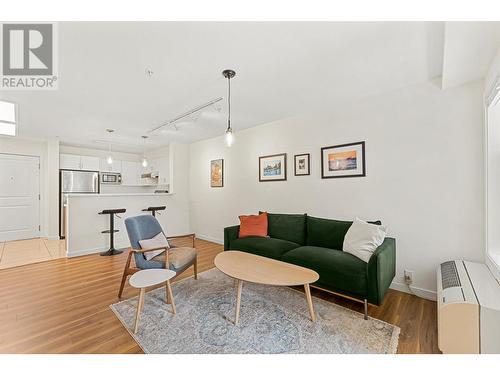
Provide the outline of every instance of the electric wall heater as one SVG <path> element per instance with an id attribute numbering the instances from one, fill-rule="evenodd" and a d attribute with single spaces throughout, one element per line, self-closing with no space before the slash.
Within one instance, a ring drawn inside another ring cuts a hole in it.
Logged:
<path id="1" fill-rule="evenodd" d="M 486 265 L 466 261 L 456 260 L 443 263 L 437 268 L 438 318 L 438 346 L 443 353 L 500 353 L 500 285 Z"/>

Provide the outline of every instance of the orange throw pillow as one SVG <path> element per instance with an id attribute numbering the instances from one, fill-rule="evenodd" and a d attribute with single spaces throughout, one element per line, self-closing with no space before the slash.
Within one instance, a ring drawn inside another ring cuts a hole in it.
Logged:
<path id="1" fill-rule="evenodd" d="M 254 236 L 257 237 L 267 237 L 268 233 L 268 220 L 267 213 L 265 212 L 258 215 L 243 215 L 239 216 L 240 221 L 239 238 Z"/>

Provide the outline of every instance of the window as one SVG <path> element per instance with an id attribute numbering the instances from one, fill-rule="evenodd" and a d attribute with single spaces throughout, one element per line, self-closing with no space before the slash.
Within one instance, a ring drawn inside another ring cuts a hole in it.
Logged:
<path id="1" fill-rule="evenodd" d="M 17 132 L 17 123 L 16 108 L 16 104 L 4 101 L 0 101 L 0 135 L 16 136 Z"/>

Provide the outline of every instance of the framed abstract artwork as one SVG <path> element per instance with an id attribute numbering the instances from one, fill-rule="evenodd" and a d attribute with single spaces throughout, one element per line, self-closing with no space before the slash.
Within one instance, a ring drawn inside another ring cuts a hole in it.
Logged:
<path id="1" fill-rule="evenodd" d="M 297 176 L 303 176 L 310 175 L 310 154 L 306 153 L 307 154 L 302 154 L 294 155 L 294 175 Z"/>
<path id="2" fill-rule="evenodd" d="M 357 142 L 326 147 L 321 148 L 321 164 L 322 178 L 362 177 L 366 176 L 365 159 L 365 141 L 361 142 Z"/>
<path id="3" fill-rule="evenodd" d="M 286 153 L 281 153 L 283 154 L 278 154 L 259 157 L 259 182 L 274 181 L 284 181 L 287 179 L 286 162 Z"/>
<path id="4" fill-rule="evenodd" d="M 216 160 L 212 160 L 210 163 L 210 186 L 213 187 L 223 187 L 224 181 L 224 160 L 222 159 L 218 159 Z"/>

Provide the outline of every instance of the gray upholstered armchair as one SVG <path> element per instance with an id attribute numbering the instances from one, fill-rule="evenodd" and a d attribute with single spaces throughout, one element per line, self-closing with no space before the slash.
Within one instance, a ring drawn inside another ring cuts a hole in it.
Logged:
<path id="1" fill-rule="evenodd" d="M 197 253 L 195 247 L 195 235 L 191 234 L 167 237 L 167 239 L 182 238 L 192 238 L 192 247 L 173 247 L 169 248 L 165 247 L 142 249 L 139 241 L 152 238 L 163 231 L 159 223 L 155 217 L 148 215 L 141 215 L 125 219 L 125 224 L 131 245 L 131 249 L 128 256 L 123 274 L 118 297 L 121 298 L 124 287 L 127 277 L 142 269 L 163 268 L 168 268 L 176 272 L 178 275 L 190 267 L 194 266 L 194 276 L 197 280 Z M 165 251 L 149 260 L 145 258 L 144 253 L 151 251 L 163 250 Z M 131 267 L 131 260 L 134 255 L 135 267 Z"/>

